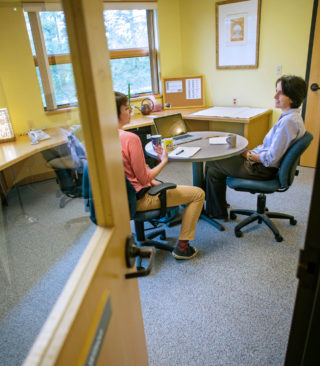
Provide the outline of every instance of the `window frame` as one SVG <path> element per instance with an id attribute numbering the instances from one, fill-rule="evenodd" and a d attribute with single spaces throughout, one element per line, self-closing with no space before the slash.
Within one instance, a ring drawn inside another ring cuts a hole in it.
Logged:
<path id="1" fill-rule="evenodd" d="M 58 54 L 48 55 L 45 45 L 39 12 L 42 11 L 62 11 L 60 4 L 48 3 L 23 3 L 23 9 L 28 15 L 36 53 L 36 56 L 33 55 L 35 67 L 39 67 L 40 75 L 46 104 L 45 111 L 52 111 L 73 107 L 75 103 L 69 104 L 57 105 L 50 67 L 53 65 L 72 64 L 70 54 Z M 141 57 L 149 56 L 150 64 L 152 94 L 156 95 L 160 93 L 160 89 L 159 76 L 160 72 L 159 61 L 159 48 L 157 40 L 158 23 L 157 22 L 157 2 L 128 2 L 108 3 L 104 2 L 103 10 L 123 10 L 142 9 L 146 10 L 148 34 L 148 47 L 115 49 L 109 51 L 110 55 L 110 59 L 117 59 Z M 140 93 L 141 96 L 148 93 Z"/>

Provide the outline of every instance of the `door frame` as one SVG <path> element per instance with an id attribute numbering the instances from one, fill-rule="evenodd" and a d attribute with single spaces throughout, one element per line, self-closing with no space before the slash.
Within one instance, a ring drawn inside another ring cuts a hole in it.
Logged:
<path id="1" fill-rule="evenodd" d="M 126 280 L 124 275 L 129 271 L 126 266 L 125 253 L 126 238 L 131 234 L 127 196 L 118 131 L 118 124 L 114 93 L 112 89 L 112 81 L 109 57 L 103 20 L 103 9 L 102 0 L 62 0 L 66 21 L 73 67 L 78 97 L 78 102 L 90 173 L 90 178 L 95 204 L 98 226 L 87 247 L 42 329 L 23 366 L 48 365 L 84 365 L 94 340 L 98 325 L 106 309 L 110 307 L 107 300 L 111 298 L 111 315 L 107 330 L 99 345 L 101 349 L 97 359 L 98 365 L 110 364 L 119 365 L 129 364 L 147 366 L 148 360 L 137 278 Z"/>
<path id="2" fill-rule="evenodd" d="M 319 242 L 320 230 L 318 219 L 320 214 L 320 146 L 319 144 L 317 159 L 309 216 L 304 249 L 300 252 L 300 256 L 297 271 L 297 276 L 299 280 L 297 291 L 286 355 L 285 366 L 293 366 L 297 365 L 302 366 L 316 365 L 320 364 L 320 263 L 320 246 Z M 314 3 L 310 36 L 307 68 L 306 75 L 306 80 L 309 84 L 313 46 L 318 11 L 319 4 L 318 0 L 314 0 Z M 306 111 L 306 103 L 303 104 L 303 116 Z M 319 136 L 314 136 L 315 140 Z"/>
<path id="3" fill-rule="evenodd" d="M 314 0 L 312 16 L 311 23 L 310 33 L 308 49 L 307 63 L 305 79 L 306 82 L 308 86 L 309 84 L 310 75 L 311 69 L 311 64 L 313 49 L 313 45 L 315 32 L 318 4 L 318 0 Z M 301 113 L 304 121 L 306 112 L 307 100 L 305 100 L 302 106 L 302 110 Z"/>

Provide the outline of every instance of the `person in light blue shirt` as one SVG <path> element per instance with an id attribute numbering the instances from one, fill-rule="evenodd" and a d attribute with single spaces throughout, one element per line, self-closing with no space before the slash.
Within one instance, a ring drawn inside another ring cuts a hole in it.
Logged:
<path id="1" fill-rule="evenodd" d="M 277 122 L 266 135 L 262 144 L 251 150 L 247 150 L 240 155 L 226 159 L 209 162 L 206 163 L 205 172 L 206 211 L 210 218 L 227 219 L 228 215 L 226 197 L 226 180 L 227 176 L 251 179 L 256 180 L 264 180 L 273 179 L 277 173 L 282 158 L 287 150 L 292 144 L 303 136 L 306 130 L 299 109 L 307 94 L 307 86 L 304 80 L 297 76 L 288 75 L 280 77 L 276 82 L 275 107 L 281 109 L 282 113 Z"/>

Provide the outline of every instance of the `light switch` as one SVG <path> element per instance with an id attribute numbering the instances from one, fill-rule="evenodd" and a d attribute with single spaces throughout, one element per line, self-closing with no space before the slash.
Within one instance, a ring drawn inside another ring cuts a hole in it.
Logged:
<path id="1" fill-rule="evenodd" d="M 282 65 L 276 65 L 276 75 L 281 75 L 282 73 Z"/>

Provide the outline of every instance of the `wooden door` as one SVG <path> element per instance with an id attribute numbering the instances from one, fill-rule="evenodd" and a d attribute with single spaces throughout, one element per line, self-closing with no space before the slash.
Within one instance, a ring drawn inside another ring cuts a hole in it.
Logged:
<path id="1" fill-rule="evenodd" d="M 136 279 L 125 279 L 125 273 L 130 271 L 126 268 L 125 253 L 125 241 L 130 232 L 130 225 L 120 146 L 118 136 L 116 112 L 104 25 L 101 0 L 64 0 L 63 2 L 78 96 L 81 119 L 88 159 L 91 180 L 99 225 L 82 257 L 64 289 L 25 362 L 24 366 L 47 365 L 59 365 L 64 366 L 81 365 L 144 366 L 148 364 L 145 339 L 137 281 Z"/>
<path id="2" fill-rule="evenodd" d="M 285 366 L 312 366 L 320 365 L 320 265 L 320 244 L 319 240 L 320 232 L 319 221 L 320 209 L 319 205 L 320 197 L 320 149 L 317 155 L 317 163 L 314 182 L 307 230 L 304 249 L 300 251 L 300 256 L 297 271 L 297 276 L 299 280 L 296 299 L 285 361 Z"/>
<path id="3" fill-rule="evenodd" d="M 320 131 L 320 89 L 315 91 L 311 90 L 311 84 L 318 84 L 320 87 L 320 7 L 318 6 L 315 26 L 310 71 L 306 109 L 305 122 L 306 129 L 313 134 L 314 138 L 311 144 L 301 158 L 301 165 L 311 167 L 315 167 L 316 165 L 319 141 Z"/>

